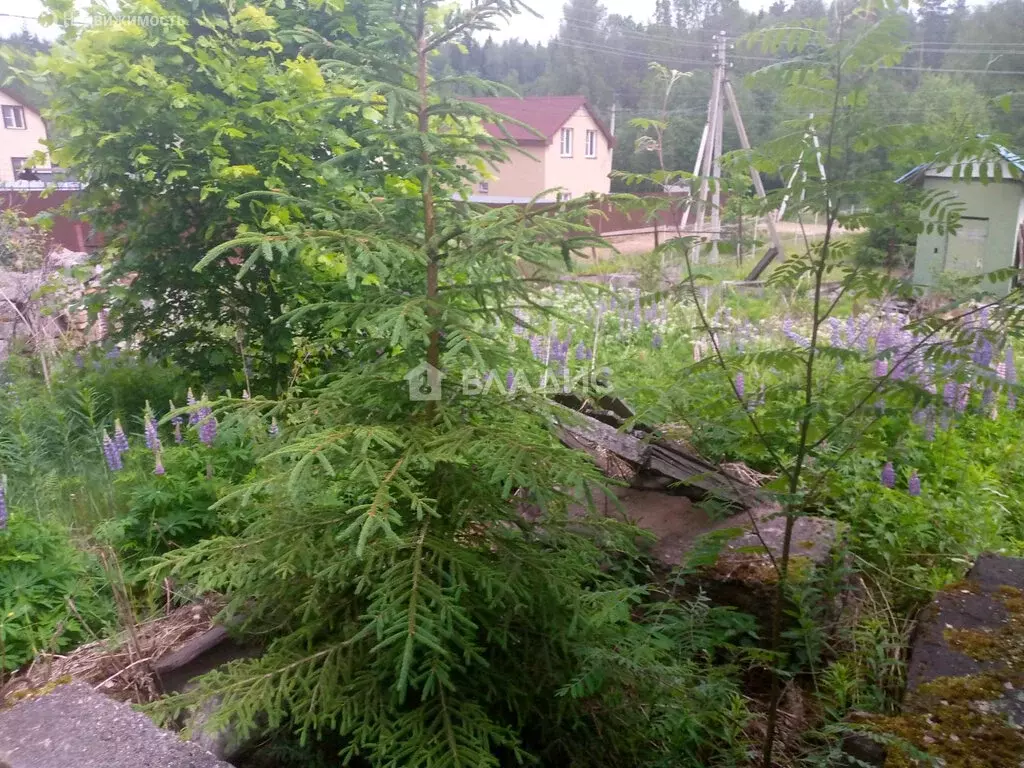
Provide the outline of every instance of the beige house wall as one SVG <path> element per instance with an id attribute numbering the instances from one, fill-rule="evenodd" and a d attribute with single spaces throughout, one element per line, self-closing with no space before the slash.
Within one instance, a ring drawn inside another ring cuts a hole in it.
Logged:
<path id="1" fill-rule="evenodd" d="M 592 192 L 606 195 L 610 190 L 610 175 L 612 168 L 612 152 L 604 135 L 588 111 L 581 106 L 562 127 L 573 129 L 573 148 L 572 157 L 562 158 L 561 153 L 561 131 L 556 131 L 551 144 L 545 149 L 545 188 L 561 187 L 573 198 Z M 597 149 L 596 158 L 585 158 L 585 142 L 587 129 L 596 131 Z"/>
<path id="2" fill-rule="evenodd" d="M 473 195 L 479 195 L 481 199 L 488 196 L 500 199 L 504 198 L 531 199 L 545 188 L 543 157 L 545 146 L 531 146 L 522 148 L 526 153 L 513 149 L 508 149 L 509 160 L 495 168 L 487 168 L 491 178 L 485 180 L 488 186 L 488 192 L 482 193 L 479 183 L 473 191 Z"/>
<path id="3" fill-rule="evenodd" d="M 29 158 L 36 151 L 46 151 L 41 142 L 46 139 L 46 128 L 38 113 L 15 99 L 5 92 L 0 91 L 0 105 L 23 106 L 26 127 L 22 129 L 6 128 L 0 119 L 0 183 L 15 181 L 12 158 L 19 157 Z"/>

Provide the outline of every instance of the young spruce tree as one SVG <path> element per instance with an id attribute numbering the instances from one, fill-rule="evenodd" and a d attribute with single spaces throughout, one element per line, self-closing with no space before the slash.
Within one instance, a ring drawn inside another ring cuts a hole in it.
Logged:
<path id="1" fill-rule="evenodd" d="M 217 694 L 225 703 L 219 714 L 247 732 L 267 728 L 336 747 L 343 763 L 382 766 L 499 766 L 538 761 L 549 766 L 725 765 L 737 760 L 744 709 L 735 688 L 708 661 L 729 635 L 729 617 L 705 606 L 664 602 L 645 610 L 645 589 L 626 577 L 634 566 L 632 531 L 604 519 L 568 516 L 569 503 L 587 498 L 601 479 L 589 459 L 560 445 L 553 428 L 553 405 L 540 394 L 504 394 L 505 372 L 526 366 L 511 342 L 516 309 L 541 307 L 536 289 L 555 276 L 573 248 L 590 241 L 585 200 L 548 207 L 486 209 L 461 198 L 488 163 L 505 157 L 510 145 L 482 130 L 481 118 L 497 119 L 480 106 L 445 96 L 448 84 L 431 80 L 428 62 L 441 47 L 507 18 L 519 8 L 518 0 L 481 0 L 470 8 L 445 14 L 436 0 L 368 0 L 340 13 L 345 35 L 295 30 L 328 79 L 347 93 L 332 102 L 339 115 L 359 114 L 367 119 L 347 154 L 332 161 L 348 170 L 305 196 L 261 195 L 268 212 L 261 232 L 246 231 L 210 252 L 197 269 L 239 269 L 226 261 L 243 248 L 250 264 L 301 259 L 336 277 L 337 293 L 300 311 L 320 317 L 317 347 L 334 351 L 327 373 L 300 379 L 282 399 L 221 402 L 217 414 L 261 423 L 262 461 L 257 475 L 221 502 L 238 519 L 238 535 L 214 538 L 167 557 L 164 570 L 228 596 L 227 614 L 244 618 L 243 631 L 263 643 L 262 656 L 207 676 L 191 699 Z M 462 394 L 462 378 L 489 380 L 495 385 L 475 397 Z M 541 511 L 524 517 L 524 503 Z"/>

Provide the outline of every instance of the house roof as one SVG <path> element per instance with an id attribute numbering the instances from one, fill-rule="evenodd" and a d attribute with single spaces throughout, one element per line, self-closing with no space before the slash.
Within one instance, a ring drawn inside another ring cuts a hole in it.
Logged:
<path id="1" fill-rule="evenodd" d="M 6 88 L 0 88 L 0 93 L 1 93 L 17 102 L 20 105 L 38 114 L 40 109 L 19 93 L 15 93 L 12 89 Z"/>
<path id="2" fill-rule="evenodd" d="M 550 144 L 557 133 L 579 108 L 586 109 L 609 144 L 614 148 L 615 140 L 583 95 L 571 96 L 533 97 L 480 97 L 467 100 L 487 107 L 498 113 L 531 126 L 542 136 L 537 135 L 524 127 L 513 123 L 505 123 L 504 127 L 510 137 L 519 144 Z M 492 123 L 486 123 L 485 128 L 494 137 L 503 138 L 504 134 L 498 126 Z"/>
<path id="3" fill-rule="evenodd" d="M 897 183 L 915 183 L 919 181 L 926 175 L 928 171 L 936 167 L 936 162 L 918 165 L 896 180 Z M 999 145 L 995 145 L 996 150 L 1006 163 L 1016 168 L 1022 173 L 1024 173 L 1024 158 L 1005 147 Z M 944 167 L 935 170 L 943 171 L 948 169 Z M 975 166 L 978 161 L 974 161 Z"/>

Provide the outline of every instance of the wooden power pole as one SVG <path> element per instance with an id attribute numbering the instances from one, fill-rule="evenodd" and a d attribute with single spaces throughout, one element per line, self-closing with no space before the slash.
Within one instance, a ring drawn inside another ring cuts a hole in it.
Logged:
<path id="1" fill-rule="evenodd" d="M 719 258 L 718 248 L 721 237 L 721 188 L 724 115 L 726 103 L 739 135 L 741 147 L 747 150 L 751 148 L 733 88 L 728 73 L 731 65 L 727 60 L 728 50 L 733 47 L 724 31 L 713 37 L 717 45 L 714 54 L 716 61 L 706 123 L 703 131 L 694 172 L 701 180 L 696 206 L 694 233 L 706 236 L 711 243 L 710 260 L 715 263 Z M 783 252 L 774 221 L 770 215 L 766 220 L 774 253 L 772 257 Z M 755 191 L 760 199 L 765 199 L 765 191 L 758 171 L 751 165 L 750 172 Z M 688 224 L 690 205 L 685 208 L 682 223 L 684 227 Z M 705 229 L 706 213 L 710 202 L 710 225 Z M 694 247 L 694 258 L 698 255 L 699 246 Z"/>

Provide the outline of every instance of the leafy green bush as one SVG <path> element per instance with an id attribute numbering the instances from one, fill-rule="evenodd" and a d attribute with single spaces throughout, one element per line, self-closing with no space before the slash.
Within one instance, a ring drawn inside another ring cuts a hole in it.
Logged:
<path id="1" fill-rule="evenodd" d="M 66 530 L 54 523 L 26 519 L 14 508 L 6 531 L 0 531 L 0 670 L 12 670 L 29 661 L 40 651 L 62 651 L 104 634 L 114 617 L 113 602 L 96 558 L 79 550 L 69 539 Z"/>

